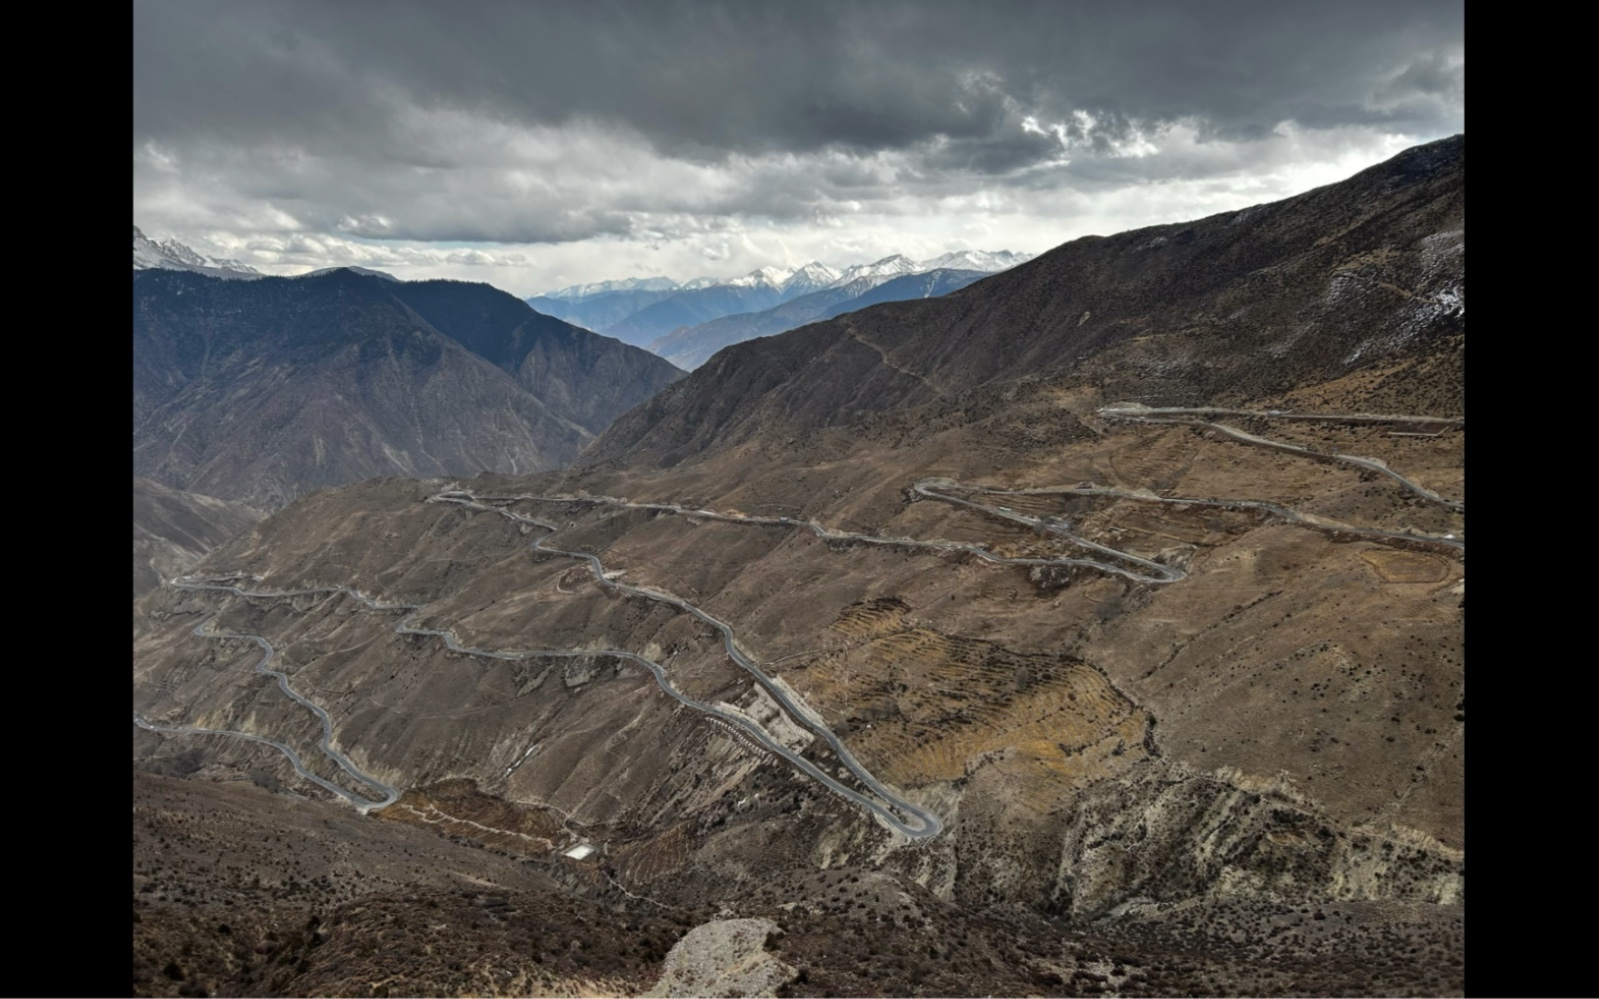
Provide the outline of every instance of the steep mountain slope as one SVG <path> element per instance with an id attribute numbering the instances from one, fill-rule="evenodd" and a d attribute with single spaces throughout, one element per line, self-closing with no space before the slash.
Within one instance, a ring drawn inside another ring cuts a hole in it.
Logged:
<path id="1" fill-rule="evenodd" d="M 447 840 L 425 822 L 371 821 L 337 805 L 269 793 L 267 776 L 215 785 L 202 780 L 210 761 L 192 748 L 161 762 L 175 777 L 135 772 L 133 822 L 133 995 L 359 995 L 386 989 L 393 995 L 563 996 L 647 995 L 672 964 L 681 973 L 690 927 L 712 920 L 725 927 L 725 905 L 707 897 L 668 907 L 653 896 L 629 896 L 594 863 L 531 856 L 471 838 L 465 822 Z M 1025 912 L 986 916 L 942 900 L 915 882 L 844 867 L 768 881 L 737 911 L 780 921 L 783 931 L 758 942 L 790 968 L 784 995 L 1008 995 L 1091 993 L 1112 973 L 1151 995 L 1330 993 L 1349 990 L 1352 968 L 1365 968 L 1375 993 L 1448 992 L 1450 948 L 1435 941 L 1422 906 L 1386 924 L 1366 907 L 1329 906 L 1327 921 L 1282 918 L 1272 927 L 1306 934 L 1331 953 L 1317 961 L 1293 961 L 1290 946 L 1238 945 L 1216 931 L 1228 913 L 1203 908 L 1153 939 L 1135 943 L 1094 931 L 1066 934 Z M 705 953 L 692 994 L 709 993 L 710 971 L 745 955 Z M 827 903 L 794 905 L 793 899 L 819 897 Z M 460 794 L 439 804 L 450 808 L 469 798 Z"/>
<path id="2" fill-rule="evenodd" d="M 858 277 L 848 283 L 812 292 L 765 311 L 728 316 L 695 326 L 682 328 L 649 344 L 648 349 L 686 371 L 697 368 L 723 347 L 751 339 L 782 333 L 821 318 L 828 318 L 872 304 L 944 294 L 986 276 L 981 272 L 939 270 L 906 275 L 879 283 L 875 276 Z"/>
<path id="3" fill-rule="evenodd" d="M 1167 405 L 1262 397 L 1303 384 L 1403 364 L 1446 345 L 1464 329 L 1464 135 L 1413 149 L 1344 181 L 1283 201 L 1195 221 L 1076 240 L 965 291 L 936 299 L 890 304 L 724 352 L 669 391 L 619 420 L 585 456 L 584 462 L 676 462 L 754 435 L 845 424 L 889 409 L 952 400 L 976 389 L 1025 378 L 1093 380 L 1114 397 Z M 1436 400 L 1439 415 L 1459 413 L 1459 397 Z"/>
<path id="4" fill-rule="evenodd" d="M 251 508 L 206 496 L 171 489 L 145 478 L 135 477 L 133 481 L 133 595 L 135 599 L 196 562 L 207 552 L 241 532 L 260 519 L 260 514 Z"/>
<path id="5" fill-rule="evenodd" d="M 393 290 L 394 296 L 447 336 L 516 378 L 518 383 L 546 406 L 582 427 L 588 433 L 597 434 L 619 415 L 682 376 L 682 372 L 656 356 L 533 311 L 515 297 L 488 286 L 445 281 L 409 282 Z"/>
<path id="6" fill-rule="evenodd" d="M 610 419 L 679 376 L 675 368 L 651 355 L 539 315 L 513 297 L 483 285 L 443 282 L 400 283 L 341 270 L 322 276 L 237 282 L 163 270 L 134 273 L 134 472 L 175 487 L 273 509 L 306 490 L 379 475 L 468 474 L 486 469 L 533 470 L 566 464 Z"/>

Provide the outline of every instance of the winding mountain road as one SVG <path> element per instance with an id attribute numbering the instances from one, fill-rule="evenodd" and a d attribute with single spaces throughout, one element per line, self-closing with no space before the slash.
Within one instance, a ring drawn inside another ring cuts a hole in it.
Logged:
<path id="1" fill-rule="evenodd" d="M 924 497 L 975 508 L 996 517 L 1061 536 L 1076 545 L 1134 564 L 1147 572 L 1092 559 L 1065 557 L 1001 556 L 974 544 L 938 540 L 932 541 L 835 531 L 812 520 L 802 521 L 784 517 L 720 513 L 665 503 L 638 503 L 619 498 L 587 494 L 544 496 L 526 494 L 474 497 L 481 502 L 504 502 L 525 501 L 569 503 L 574 502 L 679 515 L 745 525 L 775 526 L 805 529 L 824 541 L 856 542 L 893 547 L 967 553 L 994 564 L 1025 566 L 1084 566 L 1125 577 L 1137 582 L 1164 584 L 1187 578 L 1185 571 L 1081 538 L 1048 518 L 1038 518 L 934 491 L 929 487 L 963 488 L 960 484 L 944 478 L 928 478 L 913 484 L 913 491 Z M 555 526 L 539 521 L 528 521 L 553 530 Z M 434 499 L 450 495 L 448 490 Z"/>
<path id="2" fill-rule="evenodd" d="M 1125 415 L 1136 416 L 1151 415 L 1156 417 L 1173 416 L 1239 416 L 1298 421 L 1317 421 L 1322 422 L 1464 426 L 1466 421 L 1464 417 L 1443 417 L 1416 415 L 1355 413 L 1349 414 L 1305 413 L 1287 410 L 1258 410 L 1212 407 L 1153 407 L 1135 403 L 1121 403 L 1099 409 L 1100 414 L 1113 417 Z"/>
<path id="3" fill-rule="evenodd" d="M 279 599 L 310 595 L 346 595 L 377 611 L 408 610 L 412 612 L 394 626 L 397 634 L 438 638 L 452 651 L 470 656 L 501 660 L 544 658 L 614 658 L 634 662 L 648 670 L 662 691 L 686 707 L 733 726 L 769 752 L 780 757 L 833 792 L 876 815 L 912 841 L 934 837 L 943 829 L 939 817 L 899 797 L 866 770 L 831 731 L 817 724 L 739 649 L 729 626 L 679 597 L 608 580 L 602 563 L 592 555 L 543 546 L 542 539 L 532 547 L 538 551 L 585 560 L 601 586 L 674 605 L 717 629 L 731 658 L 757 678 L 790 714 L 821 738 L 876 799 L 842 783 L 812 762 L 786 748 L 752 719 L 688 697 L 671 684 L 662 665 L 639 654 L 619 649 L 562 649 L 496 650 L 464 645 L 450 629 L 419 627 L 412 620 L 422 608 L 416 605 L 385 603 L 350 587 L 320 587 L 289 590 L 247 590 L 227 582 L 180 579 L 171 582 L 179 588 L 228 592 L 245 598 Z M 209 618 L 194 630 L 203 637 L 250 639 L 269 651 L 255 669 L 278 677 L 280 686 L 296 701 L 311 709 L 324 724 L 323 751 L 346 771 L 368 785 L 386 791 L 385 801 L 366 801 L 309 772 L 292 749 L 278 742 L 247 733 L 194 727 L 157 725 L 135 714 L 135 723 L 150 730 L 175 734 L 213 734 L 233 736 L 272 745 L 287 755 L 297 771 L 367 811 L 396 801 L 400 793 L 359 772 L 331 743 L 331 721 L 324 710 L 293 690 L 282 673 L 267 668 L 274 657 L 269 642 L 259 636 L 206 631 Z M 555 531 L 556 526 L 455 495 L 435 498 Z"/>
<path id="4" fill-rule="evenodd" d="M 1464 551 L 1466 541 L 1452 537 L 1363 527 L 1304 513 L 1270 501 L 1235 499 L 1213 499 L 1193 497 L 1162 497 L 1146 491 L 1138 492 L 1110 487 L 1088 486 L 1049 486 L 1014 489 L 974 486 L 961 486 L 971 491 L 1001 496 L 1067 495 L 1102 496 L 1139 502 L 1184 506 L 1202 506 L 1226 509 L 1257 509 L 1280 517 L 1291 522 L 1330 533 L 1427 544 Z"/>
<path id="5" fill-rule="evenodd" d="M 323 753 L 342 770 L 357 781 L 381 793 L 383 798 L 370 799 L 359 796 L 311 772 L 294 750 L 280 742 L 245 732 L 189 726 L 167 726 L 151 722 L 134 713 L 134 723 L 147 730 L 171 734 L 208 734 L 229 736 L 274 746 L 286 755 L 297 773 L 351 802 L 363 811 L 385 807 L 400 798 L 398 790 L 362 772 L 340 751 L 333 746 L 333 723 L 325 710 L 293 689 L 286 674 L 271 668 L 277 650 L 263 637 L 258 635 L 215 631 L 209 628 L 215 616 L 203 621 L 192 630 L 198 637 L 254 641 L 262 650 L 263 656 L 253 669 L 257 673 L 275 677 L 280 688 L 288 697 L 310 710 L 319 720 L 322 730 L 319 746 Z M 223 590 L 244 594 L 243 590 L 231 585 L 174 580 L 171 585 L 182 589 Z M 325 592 L 321 590 L 304 590 L 280 595 L 289 596 Z"/>
<path id="6" fill-rule="evenodd" d="M 1464 551 L 1464 542 L 1453 538 L 1353 526 L 1306 514 L 1267 501 L 1156 496 L 1150 492 L 1091 486 L 1053 486 L 1013 489 L 963 485 L 947 478 L 926 478 L 911 487 L 917 496 L 965 507 L 1047 533 L 1115 561 L 1067 557 L 1008 557 L 971 544 L 886 537 L 831 530 L 811 520 L 717 512 L 665 503 L 637 503 L 614 497 L 587 495 L 480 496 L 455 486 L 427 499 L 488 513 L 550 532 L 532 543 L 532 551 L 583 561 L 600 587 L 663 604 L 695 617 L 720 634 L 726 655 L 753 678 L 797 723 L 823 741 L 869 794 L 846 784 L 783 745 L 753 719 L 688 697 L 671 684 L 661 663 L 623 649 L 496 650 L 464 645 L 451 629 L 421 627 L 414 622 L 422 606 L 386 602 L 351 587 L 315 587 L 286 590 L 245 590 L 227 577 L 205 580 L 182 578 L 169 581 L 177 588 L 228 592 L 249 599 L 276 599 L 343 594 L 375 611 L 408 611 L 394 627 L 397 634 L 437 638 L 455 653 L 497 660 L 544 658 L 615 658 L 635 663 L 648 670 L 662 691 L 684 706 L 730 726 L 840 796 L 861 807 L 910 840 L 936 837 L 944 828 L 938 816 L 901 797 L 872 775 L 809 707 L 796 702 L 790 690 L 770 677 L 741 649 L 731 626 L 693 603 L 666 591 L 620 582 L 609 575 L 598 555 L 547 545 L 560 526 L 490 504 L 522 501 L 591 504 L 664 513 L 746 525 L 803 528 L 822 540 L 967 553 L 997 565 L 1088 567 L 1143 583 L 1162 585 L 1187 579 L 1186 571 L 1077 536 L 1060 519 L 1034 516 L 955 494 L 952 490 L 996 496 L 1081 495 L 1180 505 L 1257 509 L 1298 524 L 1335 533 L 1434 544 Z M 193 629 L 201 637 L 254 641 L 264 652 L 254 671 L 275 677 L 283 693 L 315 714 L 323 728 L 320 749 L 345 773 L 383 796 L 367 800 L 309 771 L 292 747 L 247 732 L 157 724 L 134 714 L 136 726 L 168 734 L 223 735 L 267 744 L 285 753 L 296 772 L 367 811 L 394 803 L 401 792 L 359 770 L 333 743 L 333 722 L 325 710 L 293 689 L 286 674 L 271 667 L 277 652 L 262 635 L 210 631 L 214 615 Z M 1423 417 L 1317 414 L 1119 406 L 1100 409 L 1102 417 L 1142 423 L 1187 424 L 1213 429 L 1237 440 L 1326 460 L 1343 461 L 1386 474 L 1420 496 L 1463 513 L 1464 505 L 1419 486 L 1376 459 L 1317 452 L 1192 416 L 1222 414 L 1367 422 L 1449 423 L 1454 421 Z"/>
<path id="7" fill-rule="evenodd" d="M 606 655 L 634 661 L 650 671 L 663 691 L 687 707 L 736 726 L 760 745 L 841 796 L 870 811 L 912 841 L 935 837 L 944 827 L 938 816 L 898 796 L 861 765 L 832 731 L 815 719 L 815 712 L 796 704 L 787 690 L 762 671 L 739 646 L 731 626 L 696 605 L 665 591 L 623 583 L 608 577 L 602 561 L 593 554 L 547 546 L 548 535 L 531 545 L 535 551 L 586 561 L 597 583 L 605 588 L 672 606 L 704 622 L 720 634 L 728 657 L 753 677 L 795 721 L 825 742 L 845 767 L 879 800 L 867 796 L 842 783 L 811 762 L 776 741 L 764 728 L 742 714 L 734 714 L 685 696 L 668 682 L 663 666 L 643 656 L 623 650 L 551 650 L 535 653 L 507 653 L 461 647 L 450 633 L 428 629 L 407 629 L 412 633 L 440 635 L 453 650 L 496 657 L 547 655 L 572 657 Z M 470 492 L 456 489 L 436 494 L 429 502 L 451 503 L 475 510 L 494 513 L 518 523 L 544 528 L 553 534 L 559 526 L 482 502 Z"/>
<path id="8" fill-rule="evenodd" d="M 1058 535 L 1079 546 L 1130 562 L 1143 569 L 1148 570 L 1147 574 L 1091 559 L 1055 558 L 1004 558 L 989 556 L 990 560 L 1008 563 L 1091 567 L 1140 582 L 1156 584 L 1175 583 L 1188 577 L 1185 570 L 1146 559 L 1128 552 L 1102 545 L 1072 533 L 1066 526 L 1051 518 L 1035 517 L 1002 507 L 979 503 L 966 498 L 936 491 L 929 486 L 941 486 L 947 489 L 965 488 L 953 480 L 938 478 L 920 480 L 912 487 L 916 493 L 925 497 L 975 509 L 992 516 Z"/>
<path id="9" fill-rule="evenodd" d="M 1198 426 L 1213 430 L 1238 441 L 1301 455 L 1317 460 L 1347 463 L 1389 476 L 1404 488 L 1429 501 L 1461 513 L 1465 511 L 1464 501 L 1450 499 L 1422 486 L 1390 468 L 1380 459 L 1310 449 L 1260 436 L 1210 420 L 1188 417 L 1183 414 L 1207 415 L 1224 412 L 1275 419 L 1312 419 L 1324 421 L 1360 422 L 1450 423 L 1454 420 L 1411 416 L 1380 416 L 1369 414 L 1297 414 L 1281 411 L 1265 411 L 1162 408 L 1122 405 L 1101 408 L 1097 411 L 1100 416 L 1136 423 Z"/>

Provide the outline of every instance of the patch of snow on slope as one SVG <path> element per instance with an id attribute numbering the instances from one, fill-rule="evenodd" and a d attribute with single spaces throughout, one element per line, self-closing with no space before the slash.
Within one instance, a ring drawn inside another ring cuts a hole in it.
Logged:
<path id="1" fill-rule="evenodd" d="M 625 291 L 666 291 L 675 290 L 682 286 L 670 278 L 660 276 L 654 277 L 621 279 L 574 285 L 555 291 L 545 293 L 545 297 L 562 300 L 578 299 L 600 294 Z"/>
<path id="2" fill-rule="evenodd" d="M 790 269 L 768 266 L 757 269 L 746 275 L 729 280 L 724 284 L 734 287 L 753 287 L 764 285 L 776 289 L 781 288 L 783 284 L 794 272 Z"/>

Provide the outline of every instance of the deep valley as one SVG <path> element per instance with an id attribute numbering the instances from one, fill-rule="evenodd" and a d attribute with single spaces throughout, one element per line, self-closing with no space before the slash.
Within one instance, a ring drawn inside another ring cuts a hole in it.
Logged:
<path id="1" fill-rule="evenodd" d="M 134 542 L 134 991 L 138 994 L 1463 995 L 1465 655 L 1464 136 L 1416 147 L 1338 184 L 1236 213 L 1073 242 L 941 297 L 878 304 L 721 349 L 685 378 L 667 362 L 481 291 L 344 274 L 310 278 L 360 344 L 332 355 L 287 324 L 270 372 L 246 357 L 258 332 L 229 305 L 245 288 L 285 309 L 291 282 L 161 272 L 135 277 L 135 469 L 165 483 L 276 511 L 264 519 L 200 503 L 222 527 L 157 559 Z M 410 419 L 374 386 L 419 377 L 474 400 L 439 428 Z M 329 425 L 392 444 L 319 450 Z M 257 417 L 223 418 L 243 398 Z M 268 425 L 289 445 L 259 447 Z"/>

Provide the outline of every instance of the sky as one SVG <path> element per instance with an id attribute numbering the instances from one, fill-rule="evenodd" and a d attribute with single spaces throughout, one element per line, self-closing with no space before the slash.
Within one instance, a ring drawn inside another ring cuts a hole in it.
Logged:
<path id="1" fill-rule="evenodd" d="M 1073 238 L 1189 219 L 1289 196 L 1345 177 L 1409 146 L 1464 131 L 1463 3 L 1426 0 L 1225 2 L 832 2 L 605 2 L 134 0 L 133 222 L 149 234 L 283 275 L 352 263 L 403 277 L 485 281 L 523 296 L 615 277 L 732 277 L 762 266 L 821 262 L 840 267 L 901 253 L 918 260 L 961 249 L 1041 252 Z"/>

